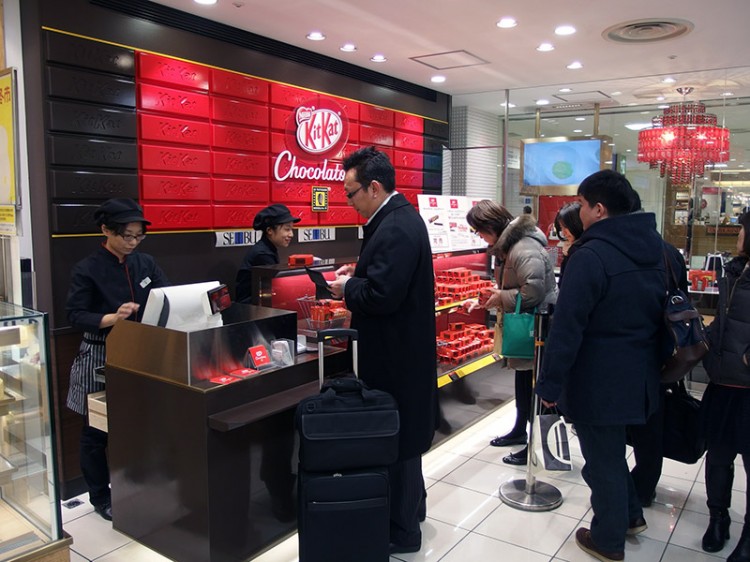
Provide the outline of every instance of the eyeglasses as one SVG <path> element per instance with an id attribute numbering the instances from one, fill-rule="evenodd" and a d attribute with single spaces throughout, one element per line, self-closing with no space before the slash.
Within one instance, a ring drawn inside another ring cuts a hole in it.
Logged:
<path id="1" fill-rule="evenodd" d="M 348 199 L 352 199 L 359 191 L 367 188 L 370 184 L 369 183 L 365 185 L 362 185 L 358 188 L 353 191 L 349 192 L 345 192 L 346 196 Z"/>
<path id="2" fill-rule="evenodd" d="M 133 235 L 131 234 L 122 234 L 118 233 L 118 237 L 119 236 L 125 241 L 129 243 L 135 241 L 136 241 L 140 243 L 144 239 L 146 238 L 146 234 Z"/>

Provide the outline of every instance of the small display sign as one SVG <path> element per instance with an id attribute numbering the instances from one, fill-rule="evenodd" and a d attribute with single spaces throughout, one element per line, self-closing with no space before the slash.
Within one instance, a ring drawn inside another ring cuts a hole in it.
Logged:
<path id="1" fill-rule="evenodd" d="M 329 193 L 330 189 L 328 187 L 316 186 L 312 186 L 312 211 L 317 212 L 324 212 L 328 210 L 329 198 Z"/>

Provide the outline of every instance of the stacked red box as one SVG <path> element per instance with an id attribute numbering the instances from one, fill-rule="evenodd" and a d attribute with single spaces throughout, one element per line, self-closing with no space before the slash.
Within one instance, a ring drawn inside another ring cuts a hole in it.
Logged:
<path id="1" fill-rule="evenodd" d="M 465 324 L 461 322 L 450 323 L 448 330 L 441 331 L 437 339 L 437 356 L 439 361 L 455 365 L 474 359 L 484 354 L 492 352 L 494 347 L 494 331 L 481 324 Z"/>
<path id="2" fill-rule="evenodd" d="M 317 303 L 310 308 L 310 318 L 316 322 L 322 322 L 342 319 L 346 317 L 348 312 L 346 308 L 342 305 L 341 301 L 329 300 L 325 299 L 317 301 Z"/>
<path id="3" fill-rule="evenodd" d="M 435 291 L 438 305 L 443 305 L 472 298 L 477 298 L 482 290 L 492 287 L 492 282 L 488 280 L 484 280 L 478 275 L 473 273 L 467 268 L 459 267 L 436 273 Z"/>

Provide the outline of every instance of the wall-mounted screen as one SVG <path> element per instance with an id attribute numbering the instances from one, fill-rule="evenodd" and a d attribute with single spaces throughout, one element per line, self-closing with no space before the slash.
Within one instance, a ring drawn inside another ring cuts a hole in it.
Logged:
<path id="1" fill-rule="evenodd" d="M 522 179 L 521 193 L 560 195 L 571 195 L 576 193 L 564 193 L 560 190 L 573 190 L 589 175 L 611 165 L 607 160 L 611 155 L 610 140 L 606 137 L 555 137 L 549 138 L 523 139 L 522 144 Z"/>

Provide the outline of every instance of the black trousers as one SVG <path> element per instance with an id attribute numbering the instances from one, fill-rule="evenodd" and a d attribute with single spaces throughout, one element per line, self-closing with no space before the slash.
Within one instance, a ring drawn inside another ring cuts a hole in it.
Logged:
<path id="1" fill-rule="evenodd" d="M 421 532 L 419 518 L 424 507 L 425 491 L 425 485 L 422 472 L 422 464 L 421 456 L 399 461 L 389 467 L 390 493 L 390 542 L 406 546 L 421 545 Z"/>
<path id="2" fill-rule="evenodd" d="M 734 461 L 737 454 L 735 448 L 718 445 L 709 447 L 706 456 L 705 473 L 707 500 L 707 505 L 710 511 L 728 510 L 731 505 L 732 488 L 734 477 Z M 746 500 L 747 504 L 744 522 L 746 526 L 750 524 L 750 455 L 743 454 L 742 457 L 747 479 L 746 494 Z"/>
<path id="3" fill-rule="evenodd" d="M 526 422 L 531 420 L 532 399 L 533 385 L 533 370 L 515 370 L 515 395 L 517 415 L 516 424 L 514 431 L 519 430 L 526 431 Z"/>
<path id="4" fill-rule="evenodd" d="M 84 420 L 84 425 L 82 429 L 80 443 L 80 463 L 83 476 L 88 488 L 90 503 L 96 507 L 102 506 L 111 503 L 110 480 L 107 456 L 106 452 L 108 441 L 108 434 L 88 425 L 87 420 Z"/>
<path id="5" fill-rule="evenodd" d="M 627 428 L 633 448 L 636 463 L 631 473 L 637 496 L 643 505 L 651 502 L 662 471 L 663 461 L 664 417 L 665 385 L 661 385 L 659 397 L 659 404 L 656 410 L 644 425 L 632 425 Z"/>
<path id="6" fill-rule="evenodd" d="M 575 425 L 585 463 L 581 474 L 591 490 L 590 502 L 594 514 L 591 525 L 591 537 L 595 545 L 600 549 L 607 552 L 624 552 L 626 532 L 630 521 L 643 516 L 643 511 L 635 490 L 625 457 L 625 425 L 603 426 L 593 425 L 576 422 Z"/>

